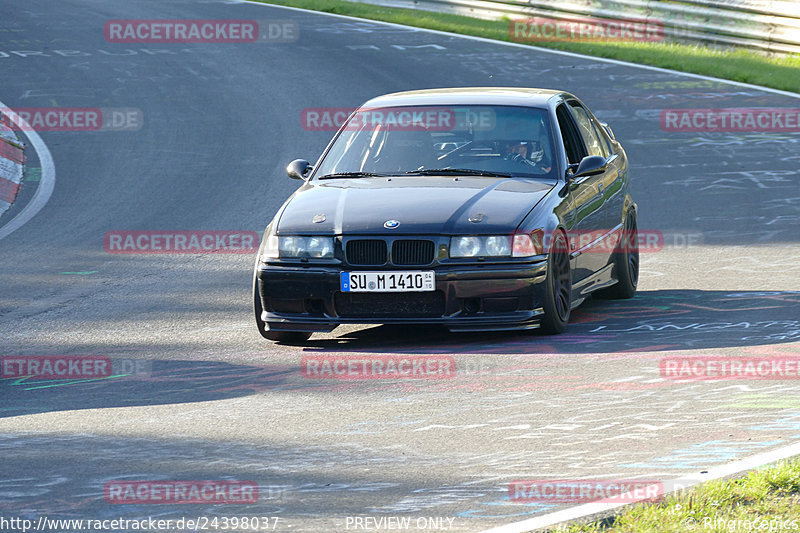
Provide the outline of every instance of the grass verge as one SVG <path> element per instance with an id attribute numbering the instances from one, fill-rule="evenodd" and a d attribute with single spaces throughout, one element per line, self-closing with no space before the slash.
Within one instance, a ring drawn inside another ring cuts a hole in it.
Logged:
<path id="1" fill-rule="evenodd" d="M 800 93 L 800 55 L 771 56 L 743 49 L 725 50 L 685 44 L 653 42 L 562 42 L 536 42 L 536 46 L 545 47 L 694 73 Z M 508 20 L 490 21 L 465 16 L 401 8 L 392 8 L 340 0 L 256 0 L 265 3 L 283 5 L 324 12 L 390 22 L 460 34 L 476 36 L 502 41 L 511 41 Z"/>
<path id="2" fill-rule="evenodd" d="M 681 533 L 693 531 L 707 533 L 711 532 L 800 531 L 800 460 L 780 462 L 773 466 L 753 471 L 740 478 L 708 482 L 679 494 L 668 496 L 657 503 L 633 506 L 614 517 L 600 522 L 562 527 L 558 529 L 558 533 L 617 533 L 672 532 Z"/>

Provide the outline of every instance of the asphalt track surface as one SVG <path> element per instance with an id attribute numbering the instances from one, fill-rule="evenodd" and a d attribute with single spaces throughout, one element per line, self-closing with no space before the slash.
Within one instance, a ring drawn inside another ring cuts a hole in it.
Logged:
<path id="1" fill-rule="evenodd" d="M 439 523 L 454 531 L 478 531 L 563 509 L 573 504 L 509 500 L 508 483 L 526 479 L 648 479 L 664 483 L 800 440 L 800 389 L 793 380 L 676 381 L 659 376 L 659 361 L 674 356 L 800 357 L 799 133 L 668 133 L 659 127 L 662 108 L 799 107 L 796 98 L 741 86 L 605 62 L 279 8 L 211 1 L 28 0 L 24 3 L 0 0 L 0 101 L 11 107 L 138 108 L 145 122 L 138 131 L 39 132 L 55 162 L 55 187 L 48 203 L 29 222 L 0 241 L 0 355 L 103 355 L 117 361 L 146 360 L 136 374 L 94 381 L 0 380 L 0 517 L 94 519 L 199 516 L 279 516 L 275 531 L 355 531 L 353 517 L 408 517 L 424 531 Z M 553 338 L 532 334 L 453 335 L 434 328 L 349 327 L 314 336 L 305 348 L 264 342 L 255 331 L 251 309 L 252 254 L 108 254 L 102 245 L 105 232 L 124 230 L 261 230 L 296 185 L 282 170 L 294 157 L 316 158 L 332 135 L 300 127 L 304 108 L 352 107 L 377 94 L 410 89 L 474 85 L 561 88 L 577 94 L 610 125 L 629 152 L 640 229 L 663 231 L 667 247 L 643 256 L 639 294 L 630 301 L 590 301 L 575 312 L 567 333 Z M 295 21 L 300 29 L 296 42 L 247 44 L 122 44 L 105 42 L 102 29 L 108 19 L 247 19 Z M 307 379 L 300 373 L 300 357 L 311 355 L 399 355 L 452 355 L 459 373 L 450 380 L 341 381 Z M 261 487 L 257 504 L 109 504 L 103 498 L 103 485 L 112 480 L 226 480 L 251 480 Z M 37 191 L 38 156 L 29 148 L 26 181 L 16 205 L 0 219 L 0 227 L 16 217 Z"/>

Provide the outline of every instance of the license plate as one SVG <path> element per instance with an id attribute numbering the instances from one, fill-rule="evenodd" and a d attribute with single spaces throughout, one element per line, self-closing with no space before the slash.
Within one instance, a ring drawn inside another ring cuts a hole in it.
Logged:
<path id="1" fill-rule="evenodd" d="M 435 277 L 433 271 L 393 271 L 391 272 L 342 272 L 340 276 L 341 292 L 422 292 L 435 290 Z"/>

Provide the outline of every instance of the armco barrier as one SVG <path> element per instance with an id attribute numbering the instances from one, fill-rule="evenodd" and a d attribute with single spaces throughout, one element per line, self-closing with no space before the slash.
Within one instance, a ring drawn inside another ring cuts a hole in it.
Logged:
<path id="1" fill-rule="evenodd" d="M 666 0 L 527 0 L 358 0 L 385 6 L 413 8 L 432 11 L 438 11 L 496 20 L 504 17 L 515 20 L 533 17 L 568 21 L 633 20 L 662 27 L 664 38 L 673 41 L 735 46 L 780 53 L 800 53 L 800 0 L 683 0 L 679 2 Z"/>

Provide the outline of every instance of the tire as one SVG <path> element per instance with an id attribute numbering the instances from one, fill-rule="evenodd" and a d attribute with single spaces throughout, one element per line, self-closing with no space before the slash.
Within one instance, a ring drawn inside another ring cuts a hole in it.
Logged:
<path id="1" fill-rule="evenodd" d="M 623 232 L 619 245 L 613 254 L 614 269 L 618 280 L 615 285 L 598 291 L 594 294 L 601 298 L 612 299 L 628 299 L 634 296 L 637 289 L 639 269 L 638 231 L 635 211 L 631 209 L 626 216 Z"/>
<path id="2" fill-rule="evenodd" d="M 561 334 L 566 328 L 569 320 L 571 309 L 571 272 L 569 260 L 569 253 L 566 238 L 560 231 L 554 238 L 552 247 L 548 255 L 547 273 L 545 282 L 544 315 L 540 324 L 540 331 L 546 334 Z"/>
<path id="3" fill-rule="evenodd" d="M 255 319 L 258 330 L 262 337 L 271 341 L 288 344 L 300 344 L 310 339 L 311 333 L 305 332 L 299 332 L 285 331 L 270 329 L 268 325 L 261 318 L 261 314 L 263 310 L 261 299 L 258 293 L 258 286 L 256 277 L 254 276 L 253 286 L 254 308 Z"/>

